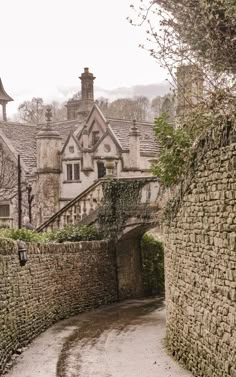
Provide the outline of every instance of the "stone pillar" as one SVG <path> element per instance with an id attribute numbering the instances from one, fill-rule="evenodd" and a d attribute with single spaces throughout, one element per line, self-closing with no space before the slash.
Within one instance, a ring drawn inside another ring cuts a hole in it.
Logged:
<path id="1" fill-rule="evenodd" d="M 113 176 L 114 172 L 114 167 L 115 167 L 114 163 L 114 159 L 110 158 L 107 158 L 105 162 L 106 174 L 106 176 Z"/>
<path id="2" fill-rule="evenodd" d="M 5 121 L 6 123 L 7 119 L 6 106 L 6 102 L 3 102 L 2 105 L 2 115 L 3 121 Z"/>
<path id="3" fill-rule="evenodd" d="M 52 129 L 50 122 L 50 118 L 51 114 L 48 108 L 47 113 L 48 121 L 46 126 L 39 132 L 36 138 L 37 142 L 37 187 L 36 198 L 38 205 L 38 210 L 37 223 L 43 222 L 52 216 L 55 212 L 59 210 L 60 179 L 61 168 L 60 165 L 60 151 L 62 144 L 62 139 L 58 132 Z"/>
<path id="4" fill-rule="evenodd" d="M 177 75 L 177 103 L 176 116 L 183 116 L 195 105 L 203 98 L 203 72 L 198 66 L 194 65 L 183 65 L 178 67 L 176 77 Z"/>
<path id="5" fill-rule="evenodd" d="M 83 150 L 83 170 L 92 170 L 93 166 L 92 165 L 92 155 L 90 150 L 89 149 L 89 142 L 87 126 L 85 126 L 83 130 L 82 136 Z"/>
<path id="6" fill-rule="evenodd" d="M 129 168 L 134 170 L 138 170 L 140 166 L 140 133 L 136 125 L 136 121 L 134 119 L 133 124 L 134 125 L 130 128 L 129 137 Z"/>

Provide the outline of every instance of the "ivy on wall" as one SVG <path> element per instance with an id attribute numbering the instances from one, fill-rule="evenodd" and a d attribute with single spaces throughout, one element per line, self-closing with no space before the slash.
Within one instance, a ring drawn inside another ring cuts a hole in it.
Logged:
<path id="1" fill-rule="evenodd" d="M 161 242 L 151 235 L 147 233 L 143 236 L 141 243 L 142 259 L 143 275 L 144 291 L 146 295 L 160 294 L 164 292 L 165 287 L 164 278 L 164 250 L 162 242 Z"/>
<path id="2" fill-rule="evenodd" d="M 199 166 L 203 163 L 205 157 L 210 151 L 224 147 L 236 142 L 236 125 L 235 96 L 231 95 L 227 90 L 218 90 L 210 95 L 202 102 L 196 105 L 183 119 L 179 119 L 178 127 L 174 128 L 169 122 L 165 114 L 163 114 L 155 120 L 155 134 L 160 147 L 160 153 L 158 161 L 152 167 L 153 174 L 159 177 L 162 188 L 173 188 L 175 192 L 175 197 L 167 204 L 165 212 L 165 217 L 168 222 L 174 218 L 181 206 L 183 196 L 188 190 Z"/>
<path id="3" fill-rule="evenodd" d="M 134 180 L 130 181 L 113 179 L 112 178 L 108 181 L 103 181 L 103 205 L 100 209 L 98 216 L 99 227 L 103 234 L 108 238 L 117 238 L 118 235 L 129 216 L 137 210 L 137 206 L 140 204 L 141 194 L 142 189 L 148 181 L 145 179 Z M 144 216 L 146 213 L 144 210 Z"/>

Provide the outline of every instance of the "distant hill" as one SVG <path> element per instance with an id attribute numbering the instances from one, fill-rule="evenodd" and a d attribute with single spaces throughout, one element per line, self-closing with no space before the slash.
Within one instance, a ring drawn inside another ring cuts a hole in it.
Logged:
<path id="1" fill-rule="evenodd" d="M 170 89 L 170 84 L 166 81 L 162 81 L 164 82 L 153 84 L 141 85 L 137 85 L 129 87 L 122 87 L 111 89 L 106 89 L 99 87 L 94 86 L 94 91 L 95 99 L 102 97 L 107 98 L 112 101 L 118 98 L 126 98 L 138 96 L 144 96 L 151 99 L 157 96 L 163 96 L 168 93 Z M 60 88 L 59 90 L 62 96 L 67 100 L 73 96 L 78 91 L 78 87 L 72 87 L 69 89 Z"/>
<path id="2" fill-rule="evenodd" d="M 153 84 L 141 85 L 137 85 L 129 87 L 125 87 L 115 88 L 110 90 L 95 86 L 94 91 L 95 99 L 99 99 L 101 97 L 107 98 L 111 102 L 119 98 L 130 98 L 138 96 L 143 96 L 151 99 L 158 96 L 162 96 L 166 95 L 169 91 L 171 85 L 166 81 L 162 81 L 164 82 Z M 14 102 L 10 103 L 8 107 L 8 115 L 14 120 L 17 115 L 17 109 L 19 105 L 25 101 L 29 101 L 34 97 L 42 97 L 45 103 L 51 103 L 52 101 L 56 101 L 59 103 L 63 103 L 67 101 L 72 98 L 74 94 L 78 93 L 79 88 L 78 86 L 74 86 L 67 88 L 60 86 L 54 89 L 54 91 L 50 93 L 46 96 L 43 92 L 35 93 L 25 93 L 21 95 L 14 97 Z"/>
<path id="3" fill-rule="evenodd" d="M 157 96 L 163 96 L 165 95 L 169 92 L 170 88 L 170 84 L 166 81 L 157 84 L 139 85 L 128 87 L 123 87 L 117 88 L 110 90 L 102 89 L 104 88 L 95 87 L 95 96 L 96 98 L 103 97 L 110 99 L 108 100 L 113 100 L 118 98 L 122 98 L 140 96 L 144 96 L 148 98 L 153 98 Z"/>

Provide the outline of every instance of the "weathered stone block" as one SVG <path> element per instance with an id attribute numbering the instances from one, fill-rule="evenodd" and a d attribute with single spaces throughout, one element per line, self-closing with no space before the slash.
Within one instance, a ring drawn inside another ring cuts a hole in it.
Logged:
<path id="1" fill-rule="evenodd" d="M 236 144 L 219 149 L 207 153 L 204 159 L 191 183 L 191 193 L 186 192 L 182 200 L 182 205 L 173 222 L 165 226 L 165 244 L 168 251 L 165 255 L 166 276 L 167 316 L 167 342 L 171 351 L 193 371 L 194 376 L 201 377 L 236 377 L 236 333 L 235 329 L 236 319 L 236 205 L 236 175 L 227 171 L 232 168 L 232 162 L 235 158 Z M 178 298 L 175 292 L 179 293 Z"/>

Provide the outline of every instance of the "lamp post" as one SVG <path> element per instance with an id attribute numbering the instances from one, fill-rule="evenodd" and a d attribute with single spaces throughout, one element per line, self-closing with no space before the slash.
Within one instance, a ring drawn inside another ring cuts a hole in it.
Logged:
<path id="1" fill-rule="evenodd" d="M 17 166 L 18 176 L 18 228 L 21 229 L 22 225 L 22 198 L 21 181 L 21 166 L 20 155 L 18 155 L 18 162 Z"/>
<path id="2" fill-rule="evenodd" d="M 34 195 L 31 194 L 32 190 L 32 188 L 31 184 L 29 184 L 27 185 L 28 201 L 28 210 L 29 222 L 32 223 L 32 202 L 34 198 Z"/>

